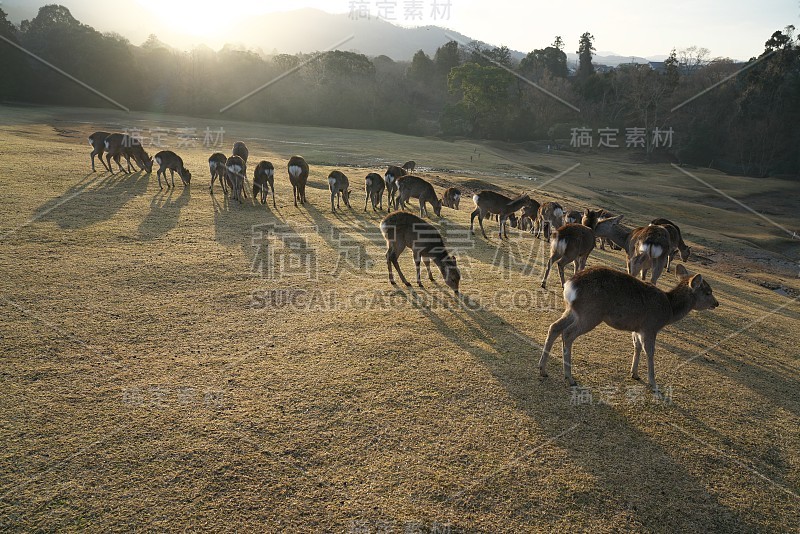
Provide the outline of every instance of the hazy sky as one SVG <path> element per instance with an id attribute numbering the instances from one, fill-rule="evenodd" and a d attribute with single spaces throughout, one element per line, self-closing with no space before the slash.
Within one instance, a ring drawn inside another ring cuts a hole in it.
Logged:
<path id="1" fill-rule="evenodd" d="M 672 47 L 683 48 L 693 45 L 709 48 L 712 57 L 725 56 L 737 59 L 747 59 L 763 51 L 763 45 L 773 31 L 792 24 L 800 28 L 800 0 L 673 0 L 665 2 L 574 0 L 570 2 L 528 2 L 503 0 L 134 0 L 3 0 L 0 5 L 15 22 L 34 16 L 40 6 L 46 3 L 60 3 L 67 6 L 77 18 L 101 31 L 116 31 L 138 45 L 151 33 L 157 33 L 164 42 L 184 49 L 203 42 L 216 49 L 226 42 L 247 43 L 246 36 L 236 34 L 236 18 L 306 7 L 311 7 L 332 13 L 349 13 L 361 9 L 369 10 L 374 17 L 380 11 L 386 19 L 401 25 L 439 25 L 458 31 L 472 38 L 526 52 L 550 44 L 555 35 L 561 35 L 567 45 L 567 52 L 575 52 L 579 34 L 589 30 L 595 37 L 595 45 L 599 53 L 613 52 L 622 55 L 650 56 L 667 54 Z"/>

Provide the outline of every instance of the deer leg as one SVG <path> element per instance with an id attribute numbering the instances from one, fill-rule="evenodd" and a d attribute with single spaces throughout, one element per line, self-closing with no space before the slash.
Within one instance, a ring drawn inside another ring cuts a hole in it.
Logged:
<path id="1" fill-rule="evenodd" d="M 161 182 L 161 177 L 162 169 L 160 169 L 157 171 L 157 175 L 160 189 L 163 189 Z M 166 176 L 165 179 L 166 181 Z"/>
<path id="2" fill-rule="evenodd" d="M 430 281 L 434 281 L 434 280 L 431 269 L 430 264 L 431 263 L 429 258 L 424 258 L 424 262 L 427 269 L 428 275 Z"/>
<path id="3" fill-rule="evenodd" d="M 636 332 L 632 332 L 632 338 L 634 346 L 634 353 L 631 366 L 631 378 L 635 380 L 639 380 L 638 369 L 639 362 L 642 346 L 640 334 Z"/>
<path id="4" fill-rule="evenodd" d="M 661 275 L 664 268 L 665 263 L 668 263 L 668 256 L 665 258 L 662 254 L 662 257 L 658 258 L 653 261 L 652 270 L 651 282 L 655 285 L 657 284 L 657 281 Z"/>
<path id="5" fill-rule="evenodd" d="M 505 229 L 506 231 L 505 225 L 505 221 L 506 219 L 504 215 L 499 214 L 498 216 L 499 224 L 499 237 L 502 241 L 503 237 L 503 233 Z M 507 231 L 505 237 L 507 238 Z"/>
<path id="6" fill-rule="evenodd" d="M 654 355 L 656 335 L 655 333 L 643 333 L 641 337 L 641 342 L 647 355 L 648 365 L 648 382 L 650 387 L 656 392 L 659 391 L 655 381 L 654 362 Z"/>
<path id="7" fill-rule="evenodd" d="M 548 333 L 538 365 L 541 377 L 547 377 L 546 366 L 550 351 L 556 338 L 560 336 L 564 329 L 571 325 L 575 321 L 575 317 L 570 309 L 567 309 L 559 319 L 550 325 Z"/>
<path id="8" fill-rule="evenodd" d="M 174 178 L 174 169 L 169 169 L 171 174 L 172 187 L 174 188 L 175 187 Z M 166 175 L 165 178 L 166 180 Z"/>
<path id="9" fill-rule="evenodd" d="M 480 211 L 477 207 L 476 208 L 471 214 L 470 232 L 473 236 L 474 234 L 474 221 L 475 217 L 479 215 Z"/>
<path id="10" fill-rule="evenodd" d="M 484 227 L 482 222 L 485 216 L 485 213 L 481 210 L 479 213 L 478 217 L 479 225 L 483 234 L 484 238 L 488 239 L 488 237 L 485 232 Z"/>
<path id="11" fill-rule="evenodd" d="M 556 257 L 555 253 L 554 255 L 551 255 L 548 261 L 543 277 L 541 284 L 542 289 L 546 289 L 546 282 L 549 276 L 549 274 Z"/>
<path id="12" fill-rule="evenodd" d="M 563 363 L 565 378 L 571 387 L 577 385 L 571 373 L 571 351 L 573 342 L 580 336 L 596 327 L 602 321 L 598 320 L 589 323 L 585 323 L 578 319 L 562 332 L 563 354 Z"/>
<path id="13" fill-rule="evenodd" d="M 424 200 L 421 198 L 419 199 L 420 211 L 420 216 L 421 218 L 427 215 L 427 211 L 426 209 Z"/>
<path id="14" fill-rule="evenodd" d="M 561 282 L 562 289 L 564 287 L 565 283 L 565 277 L 564 273 L 565 269 L 565 265 L 562 257 L 562 259 L 557 262 L 557 265 Z"/>

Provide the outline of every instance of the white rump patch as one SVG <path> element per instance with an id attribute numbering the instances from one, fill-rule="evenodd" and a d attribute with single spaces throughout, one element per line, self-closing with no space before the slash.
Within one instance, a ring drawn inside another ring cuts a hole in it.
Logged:
<path id="1" fill-rule="evenodd" d="M 154 158 L 154 160 L 160 167 L 161 163 L 161 158 L 158 156 Z"/>
<path id="2" fill-rule="evenodd" d="M 460 193 L 456 193 L 454 196 L 454 200 L 455 198 L 456 200 L 460 199 L 461 194 Z"/>
<path id="3" fill-rule="evenodd" d="M 476 207 L 477 207 L 479 199 L 479 195 L 478 194 L 474 194 L 472 198 L 474 203 L 475 203 Z"/>
<path id="4" fill-rule="evenodd" d="M 663 252 L 663 248 L 661 246 L 657 245 L 651 245 L 650 250 L 650 254 L 652 258 L 657 258 L 661 256 Z"/>
<path id="5" fill-rule="evenodd" d="M 573 283 L 571 279 L 565 283 L 564 290 L 564 298 L 570 305 L 574 303 L 577 298 L 577 289 Z"/>
<path id="6" fill-rule="evenodd" d="M 106 150 L 108 150 L 110 146 L 110 143 L 107 139 L 105 142 L 104 140 L 104 145 Z"/>
<path id="7" fill-rule="evenodd" d="M 336 179 L 333 177 L 329 177 L 328 179 L 329 185 L 332 189 L 336 183 Z"/>
<path id="8" fill-rule="evenodd" d="M 274 176 L 274 169 L 267 169 L 266 173 L 267 177 L 269 177 L 270 178 Z"/>
<path id="9" fill-rule="evenodd" d="M 88 138 L 88 143 L 89 141 L 90 146 L 94 146 L 93 141 L 91 138 Z"/>
<path id="10" fill-rule="evenodd" d="M 366 179 L 366 183 L 367 187 L 372 187 L 372 179 L 371 177 L 367 177 Z"/>
<path id="11" fill-rule="evenodd" d="M 567 240 L 562 238 L 558 240 L 558 241 L 554 243 L 553 248 L 558 254 L 558 255 L 563 256 L 566 250 L 567 246 Z"/>
<path id="12" fill-rule="evenodd" d="M 563 217 L 563 210 L 560 208 L 555 208 L 553 214 L 554 212 L 554 216 L 559 217 Z"/>
<path id="13" fill-rule="evenodd" d="M 234 164 L 227 167 L 227 168 L 229 172 L 237 174 L 241 173 L 242 168 L 239 164 Z"/>
<path id="14" fill-rule="evenodd" d="M 301 174 L 302 170 L 301 166 L 293 165 L 288 168 L 290 175 L 291 175 L 296 178 L 297 177 Z"/>

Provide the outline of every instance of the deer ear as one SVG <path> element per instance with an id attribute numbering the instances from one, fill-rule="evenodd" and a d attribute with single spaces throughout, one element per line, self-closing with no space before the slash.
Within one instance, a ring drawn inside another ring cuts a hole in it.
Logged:
<path id="1" fill-rule="evenodd" d="M 678 264 L 676 267 L 675 272 L 678 277 L 678 278 L 683 279 L 687 278 L 690 276 L 688 271 L 682 264 Z"/>
<path id="2" fill-rule="evenodd" d="M 699 274 L 695 274 L 697 275 L 692 276 L 690 280 L 689 281 L 689 286 L 694 290 L 698 289 L 702 284 L 703 283 L 703 279 L 701 275 Z"/>
<path id="3" fill-rule="evenodd" d="M 587 207 L 584 212 L 584 213 L 586 216 L 590 216 L 590 211 Z"/>

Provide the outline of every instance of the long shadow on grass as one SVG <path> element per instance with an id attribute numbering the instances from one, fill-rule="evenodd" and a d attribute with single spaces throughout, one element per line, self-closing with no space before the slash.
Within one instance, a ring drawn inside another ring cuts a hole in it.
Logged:
<path id="1" fill-rule="evenodd" d="M 414 304 L 412 296 L 408 302 L 427 317 L 432 325 L 456 347 L 471 354 L 486 366 L 522 410 L 540 425 L 545 434 L 541 441 L 557 435 L 577 424 L 576 431 L 554 442 L 554 446 L 566 451 L 571 460 L 595 478 L 600 489 L 570 496 L 561 510 L 553 510 L 553 514 L 568 514 L 577 507 L 589 515 L 617 520 L 627 515 L 648 530 L 669 531 L 737 529 L 754 530 L 739 513 L 722 504 L 699 480 L 674 459 L 665 447 L 640 430 L 613 406 L 598 403 L 571 405 L 571 391 L 564 386 L 559 358 L 553 358 L 549 379 L 539 379 L 536 364 L 541 350 L 537 340 L 533 340 L 486 309 L 456 308 L 446 312 L 466 322 L 477 337 L 490 342 L 500 350 L 484 350 L 462 339 L 449 325 L 453 318 Z M 491 505 L 493 495 L 478 484 L 454 499 L 446 498 L 455 507 L 471 512 Z M 586 360 L 587 345 L 579 341 L 576 345 L 578 362 Z M 642 406 L 643 410 L 653 411 L 654 419 L 666 419 L 660 412 L 664 406 Z M 517 509 L 537 508 L 537 503 L 514 503 Z M 442 488 L 445 494 L 458 494 L 460 487 Z M 558 466 L 541 465 L 541 470 L 550 470 Z M 537 460 L 532 457 L 533 471 Z M 463 481 L 467 487 L 474 481 Z"/>
<path id="2" fill-rule="evenodd" d="M 38 220 L 55 222 L 62 229 L 79 229 L 110 219 L 131 199 L 146 192 L 150 175 L 139 171 L 132 174 L 117 173 L 99 177 L 94 181 L 89 179 L 97 173 L 89 174 L 58 197 L 49 200 L 37 209 L 36 213 L 48 212 Z M 63 201 L 71 196 L 71 200 Z"/>
<path id="3" fill-rule="evenodd" d="M 165 191 L 161 191 L 152 198 L 150 204 L 150 211 L 142 221 L 138 229 L 141 239 L 146 240 L 150 240 L 155 239 L 167 233 L 171 230 L 177 227 L 180 217 L 180 210 L 187 205 L 191 197 L 191 192 L 190 187 L 184 187 L 180 193 L 176 195 L 175 188 L 171 188 Z"/>

